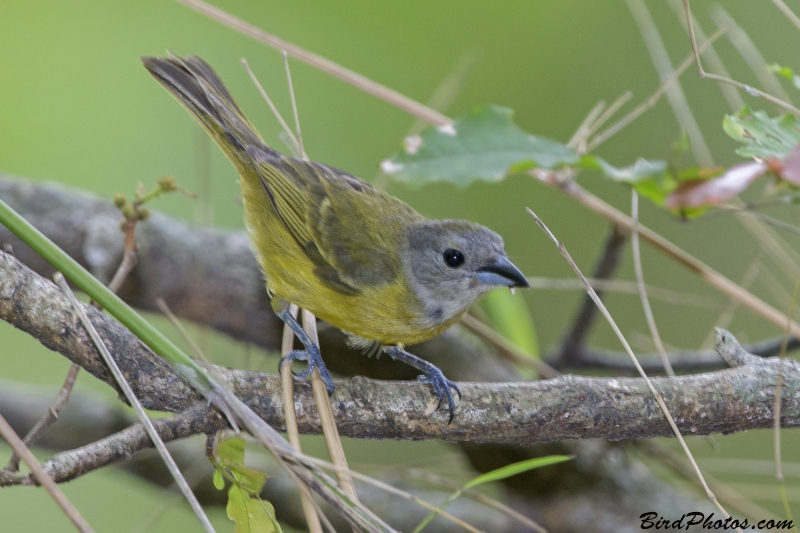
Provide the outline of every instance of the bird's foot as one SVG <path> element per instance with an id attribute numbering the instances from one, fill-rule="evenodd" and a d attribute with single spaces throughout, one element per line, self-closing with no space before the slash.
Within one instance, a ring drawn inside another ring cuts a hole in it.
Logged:
<path id="1" fill-rule="evenodd" d="M 334 390 L 334 386 L 331 375 L 321 357 L 318 346 L 312 344 L 306 350 L 295 350 L 290 352 L 280 360 L 279 367 L 280 374 L 283 364 L 289 361 L 303 361 L 307 363 L 307 368 L 293 373 L 296 377 L 305 378 L 311 375 L 315 368 L 318 369 L 321 377 L 326 386 L 329 396 L 333 394 Z"/>
<path id="2" fill-rule="evenodd" d="M 454 418 L 455 402 L 450 389 L 453 389 L 458 395 L 460 401 L 461 397 L 461 391 L 456 383 L 446 378 L 439 368 L 431 365 L 431 368 L 427 369 L 426 373 L 419 376 L 418 380 L 431 384 L 434 390 L 434 393 L 438 399 L 437 410 L 439 409 L 446 397 L 447 401 L 449 414 L 449 423 L 452 423 Z"/>

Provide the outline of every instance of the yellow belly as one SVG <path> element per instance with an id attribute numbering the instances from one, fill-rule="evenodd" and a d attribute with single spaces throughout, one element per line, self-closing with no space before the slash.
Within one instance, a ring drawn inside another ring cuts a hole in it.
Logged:
<path id="1" fill-rule="evenodd" d="M 391 284 L 361 287 L 359 294 L 347 295 L 333 290 L 321 282 L 314 272 L 314 265 L 274 213 L 273 209 L 260 184 L 250 183 L 250 180 L 241 180 L 246 224 L 256 256 L 267 277 L 267 288 L 271 293 L 312 312 L 319 318 L 336 327 L 366 339 L 374 340 L 386 345 L 401 344 L 415 344 L 435 337 L 461 317 L 455 317 L 449 321 L 433 324 L 422 312 L 422 307 L 406 283 L 396 280 Z"/>

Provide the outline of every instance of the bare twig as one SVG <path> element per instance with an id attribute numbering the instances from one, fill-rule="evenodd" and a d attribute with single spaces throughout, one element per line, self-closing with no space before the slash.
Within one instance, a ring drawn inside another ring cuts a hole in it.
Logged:
<path id="1" fill-rule="evenodd" d="M 779 327 L 784 328 L 787 320 L 786 315 L 765 302 L 652 230 L 640 223 L 639 228 L 640 237 L 677 262 L 695 273 L 711 285 Z M 628 230 L 632 229 L 632 220 L 628 216 L 582 188 L 575 181 L 560 182 L 557 177 L 553 176 L 546 172 L 539 172 L 536 176 L 550 184 L 559 187 L 570 196 L 591 210 Z M 792 320 L 791 331 L 792 335 L 800 338 L 800 324 Z"/>
<path id="2" fill-rule="evenodd" d="M 288 54 L 285 49 L 281 51 L 284 63 L 286 75 L 292 108 L 295 124 L 296 137 L 298 142 L 301 156 L 304 160 L 309 160 L 305 150 L 304 145 L 296 100 L 288 59 Z"/>
<path id="3" fill-rule="evenodd" d="M 598 129 L 602 127 L 619 109 L 633 97 L 633 93 L 631 91 L 627 91 L 619 97 L 591 124 L 586 133 L 586 135 L 578 144 L 576 149 L 580 153 L 585 153 L 588 151 L 587 144 L 589 138 L 596 133 Z"/>
<path id="4" fill-rule="evenodd" d="M 588 282 L 564 246 L 550 231 L 541 219 L 531 210 L 527 209 L 537 223 L 557 247 L 578 276 L 584 283 L 588 292 L 592 299 L 599 308 L 619 339 L 638 371 L 668 422 L 674 434 L 678 439 L 685 453 L 692 465 L 698 478 L 703 486 L 709 499 L 723 514 L 726 518 L 730 516 L 721 505 L 707 484 L 670 412 L 667 407 L 660 393 L 656 390 L 651 381 L 639 364 L 631 348 L 597 294 Z M 741 529 L 737 528 L 738 533 L 742 533 Z"/>
<path id="5" fill-rule="evenodd" d="M 297 424 L 294 402 L 294 391 L 291 360 L 286 360 L 281 369 L 281 378 L 284 407 L 284 416 L 287 436 L 290 443 L 296 450 L 302 451 Z M 308 528 L 310 533 L 321 533 L 322 529 L 319 516 L 307 486 L 300 483 L 299 487 L 302 505 Z M 282 358 L 293 350 L 294 334 L 289 326 L 285 323 L 283 333 L 281 353 Z M 297 318 L 299 309 L 296 305 L 291 304 L 290 312 L 293 317 Z"/>
<path id="6" fill-rule="evenodd" d="M 654 106 L 680 76 L 687 69 L 692 65 L 694 58 L 693 54 L 689 54 L 672 73 L 665 77 L 657 89 L 650 97 L 624 117 L 602 132 L 596 135 L 592 139 L 587 146 L 587 151 L 591 151 L 627 126 L 646 111 Z M 700 47 L 701 52 L 713 43 L 727 31 L 728 27 L 726 26 L 720 28 L 711 35 Z"/>
<path id="7" fill-rule="evenodd" d="M 788 502 L 785 483 L 782 466 L 781 447 L 781 410 L 784 380 L 783 368 L 789 336 L 788 325 L 784 338 L 779 358 L 780 364 L 775 387 L 774 421 L 774 446 L 775 476 L 780 492 L 785 514 L 788 520 L 792 521 L 792 516 L 791 507 Z M 798 278 L 793 293 L 791 306 L 787 314 L 789 322 L 793 318 L 800 293 L 800 278 Z"/>
<path id="8" fill-rule="evenodd" d="M 678 122 L 683 130 L 686 131 L 691 141 L 691 149 L 695 159 L 700 165 L 708 166 L 713 164 L 713 158 L 699 126 L 693 114 L 679 81 L 676 80 L 668 86 L 666 93 L 667 99 Z M 627 0 L 628 5 L 640 30 L 648 52 L 662 82 L 670 78 L 673 71 L 672 64 L 661 36 L 646 4 L 643 0 Z"/>
<path id="9" fill-rule="evenodd" d="M 23 442 L 29 447 L 36 443 L 44 433 L 58 418 L 59 411 L 69 402 L 70 394 L 76 381 L 80 366 L 73 363 L 70 368 L 58 395 L 46 413 L 24 438 Z M 112 292 L 117 293 L 122 284 L 136 264 L 136 253 L 135 230 L 139 218 L 138 213 L 134 210 L 134 216 L 127 218 L 123 228 L 124 240 L 123 258 L 108 286 Z M 12 472 L 18 471 L 19 457 L 13 453 L 5 470 Z M 95 306 L 99 308 L 96 302 Z"/>
<path id="10" fill-rule="evenodd" d="M 209 520 L 180 471 L 143 408 L 123 374 L 78 301 L 72 292 L 63 276 L 58 272 L 54 278 L 70 301 L 75 312 L 100 353 L 106 365 L 113 375 L 117 384 L 123 391 L 127 400 L 137 413 L 138 417 L 172 474 L 177 485 L 197 516 L 206 532 L 211 533 L 215 531 Z"/>
<path id="11" fill-rule="evenodd" d="M 292 143 L 294 150 L 297 154 L 302 154 L 303 150 L 300 142 L 284 119 L 271 99 L 268 95 L 260 82 L 251 69 L 248 62 L 243 58 L 241 62 L 254 84 L 257 88 L 262 97 L 268 105 L 273 114 Z"/>
<path id="12" fill-rule="evenodd" d="M 670 377 L 674 377 L 675 374 L 668 358 L 657 327 L 648 298 L 644 280 L 644 277 L 639 246 L 638 223 L 638 194 L 635 189 L 632 189 L 632 204 L 631 215 L 633 222 L 632 237 L 631 235 L 635 273 L 645 317 L 657 352 L 662 361 L 666 372 Z"/>
<path id="13" fill-rule="evenodd" d="M 800 30 L 800 18 L 781 0 L 772 0 L 776 7 Z"/>
<path id="14" fill-rule="evenodd" d="M 380 489 L 413 502 L 437 514 L 472 533 L 482 533 L 474 527 L 449 513 L 405 491 L 371 477 L 349 469 L 340 467 L 332 463 L 310 456 L 304 456 L 305 460 L 337 473 L 344 472 L 348 475 L 374 486 Z"/>
<path id="15" fill-rule="evenodd" d="M 464 52 L 452 69 L 442 80 L 426 103 L 427 107 L 440 112 L 447 110 L 455 100 L 472 72 L 475 68 L 480 58 L 480 53 L 477 47 Z M 419 133 L 429 123 L 417 117 L 413 124 L 410 126 L 408 135 L 413 135 Z"/>
<path id="16" fill-rule="evenodd" d="M 598 308 L 593 302 L 591 297 L 587 296 L 583 299 L 580 309 L 576 314 L 571 326 L 566 329 L 557 359 L 560 364 L 569 366 L 582 350 L 598 312 Z M 627 232 L 617 225 L 613 225 L 606 240 L 602 254 L 595 267 L 593 278 L 604 280 L 613 276 L 619 265 L 624 245 L 627 239 Z"/>
<path id="17" fill-rule="evenodd" d="M 0 434 L 31 470 L 33 475 L 51 496 L 64 513 L 81 533 L 93 533 L 93 529 L 58 487 L 50 475 L 45 471 L 29 449 L 15 432 L 4 418 L 0 414 Z"/>
<path id="18" fill-rule="evenodd" d="M 324 436 L 332 461 L 337 468 L 336 473 L 340 486 L 354 501 L 358 501 L 356 491 L 348 472 L 349 472 L 347 461 L 330 404 L 330 400 L 326 386 L 316 368 L 312 374 L 312 387 Z M 313 313 L 304 309 L 302 313 L 304 329 L 309 335 L 314 343 L 319 347 L 319 339 L 316 324 L 316 318 Z"/>
<path id="19" fill-rule="evenodd" d="M 723 300 L 686 292 L 682 293 L 658 286 L 646 285 L 648 296 L 652 299 L 660 300 L 672 304 L 708 308 L 717 308 L 724 304 Z M 584 290 L 583 284 L 578 279 L 570 278 L 551 278 L 530 276 L 526 278 L 532 289 L 561 291 L 568 290 Z M 589 282 L 595 290 L 605 292 L 613 292 L 638 296 L 639 290 L 636 281 L 588 278 Z"/>
<path id="20" fill-rule="evenodd" d="M 767 68 L 767 62 L 764 57 L 742 27 L 738 25 L 720 4 L 712 4 L 711 9 L 711 17 L 718 26 L 730 24 L 731 28 L 727 35 L 728 39 L 737 50 L 757 79 L 768 93 L 782 100 L 791 104 L 791 99 L 788 93 L 783 87 L 775 74 Z"/>
<path id="21" fill-rule="evenodd" d="M 739 512 L 744 515 L 756 520 L 769 519 L 780 520 L 777 516 L 755 503 L 738 492 L 730 488 L 729 484 L 723 483 L 706 474 L 706 479 L 716 494 Z M 695 472 L 692 466 L 666 447 L 654 441 L 638 440 L 635 444 L 641 449 L 654 456 L 662 463 L 666 465 L 687 479 L 696 482 Z"/>
<path id="22" fill-rule="evenodd" d="M 583 142 L 589 134 L 591 126 L 596 122 L 605 109 L 607 105 L 605 101 L 599 101 L 592 109 L 574 133 L 573 135 L 567 143 L 566 145 L 575 149 Z"/>
<path id="23" fill-rule="evenodd" d="M 730 109 L 734 112 L 739 110 L 745 106 L 745 102 L 737 88 L 724 83 L 717 84 L 726 100 Z M 702 53 L 706 58 L 713 73 L 726 77 L 730 77 L 730 74 L 713 46 L 708 46 Z M 668 3 L 688 35 L 688 27 L 682 2 L 682 0 L 669 0 Z M 696 18 L 693 18 L 693 24 L 697 38 L 704 43 L 707 39 L 706 35 Z"/>
<path id="24" fill-rule="evenodd" d="M 23 440 L 24 446 L 31 447 L 36 443 L 50 426 L 58 420 L 59 413 L 69 400 L 73 387 L 80 369 L 79 365 L 72 363 L 67 375 L 58 395 L 45 414 L 28 433 Z M 20 458 L 16 453 L 13 453 L 5 469 L 6 471 L 13 472 L 18 471 Z"/>
<path id="25" fill-rule="evenodd" d="M 700 58 L 700 51 L 698 48 L 692 20 L 690 4 L 689 0 L 683 0 L 690 37 L 699 77 L 729 84 L 742 89 L 750 95 L 762 98 L 788 111 L 797 116 L 800 116 L 800 110 L 792 105 L 773 96 L 750 86 L 726 77 L 710 73 L 704 71 Z"/>
<path id="26" fill-rule="evenodd" d="M 546 363 L 537 358 L 531 356 L 518 348 L 495 330 L 469 314 L 468 314 L 461 318 L 461 323 L 469 330 L 478 335 L 498 349 L 501 355 L 507 358 L 515 364 L 533 369 L 542 377 L 548 379 L 557 377 L 562 374 Z"/>
<path id="27" fill-rule="evenodd" d="M 463 491 L 463 495 L 469 498 L 479 502 L 486 506 L 497 510 L 505 514 L 521 524 L 538 533 L 547 533 L 547 530 L 523 514 L 475 489 L 467 489 Z M 421 479 L 452 491 L 461 489 L 462 486 L 452 482 L 427 470 L 423 471 L 419 470 L 413 470 L 406 472 L 413 477 Z"/>
<path id="28" fill-rule="evenodd" d="M 336 63 L 268 33 L 218 8 L 200 0 L 175 0 L 241 33 L 278 50 L 285 50 L 289 55 L 385 101 L 413 115 L 418 116 L 430 123 L 440 125 L 450 124 L 451 120 L 443 114 L 436 112 L 396 91 L 390 89 Z"/>

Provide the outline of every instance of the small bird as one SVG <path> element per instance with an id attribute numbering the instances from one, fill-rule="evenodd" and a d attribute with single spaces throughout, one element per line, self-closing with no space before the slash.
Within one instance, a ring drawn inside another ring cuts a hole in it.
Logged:
<path id="1" fill-rule="evenodd" d="M 318 348 L 289 311 L 291 302 L 347 333 L 351 344 L 367 349 L 373 346 L 421 371 L 441 404 L 446 398 L 451 422 L 456 408 L 451 389 L 461 394 L 457 385 L 445 377 L 438 367 L 406 351 L 403 346 L 431 339 L 459 320 L 478 297 L 496 287 L 530 287 L 524 274 L 507 258 L 502 237 L 486 227 L 461 220 L 429 220 L 395 197 L 347 173 L 327 165 L 285 156 L 268 147 L 233 99 L 219 77 L 207 63 L 196 56 L 142 57 L 143 65 L 201 124 L 239 171 L 245 223 L 255 254 L 266 276 L 266 286 L 275 312 L 292 330 L 306 349 L 293 351 L 282 359 L 307 361 L 307 368 L 296 375 L 306 377 L 317 367 L 331 395 L 334 385 Z"/>

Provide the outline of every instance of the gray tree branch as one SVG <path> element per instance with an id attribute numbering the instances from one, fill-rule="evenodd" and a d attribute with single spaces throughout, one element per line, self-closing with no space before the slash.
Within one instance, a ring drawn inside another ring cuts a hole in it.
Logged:
<path id="1" fill-rule="evenodd" d="M 441 439 L 452 442 L 505 443 L 528 445 L 572 439 L 601 438 L 613 440 L 671 435 L 669 428 L 642 379 L 563 376 L 557 379 L 516 383 L 460 383 L 462 394 L 453 423 L 447 424 L 447 413 L 435 410 L 437 404 L 427 384 L 418 382 L 388 382 L 359 377 L 338 381 L 331 405 L 342 435 L 356 438 Z M 771 426 L 774 386 L 779 368 L 776 359 L 757 359 L 764 364 L 743 366 L 713 373 L 653 380 L 683 433 L 703 435 L 718 432 L 726 433 Z M 0 318 L 30 334 L 113 387 L 113 381 L 61 290 L 5 253 L 0 256 Z M 172 371 L 169 365 L 146 349 L 133 334 L 115 321 L 86 304 L 86 311 L 144 405 L 150 409 L 181 413 L 202 399 Z M 216 370 L 238 396 L 273 427 L 283 427 L 280 379 L 274 375 L 220 368 Z M 783 365 L 785 387 L 782 408 L 782 426 L 800 426 L 800 363 L 790 358 Z M 317 411 L 309 387 L 297 385 L 296 408 L 300 431 L 313 434 L 319 430 Z M 219 428 L 217 421 L 213 427 L 186 425 L 165 438 L 169 440 Z"/>
<path id="2" fill-rule="evenodd" d="M 602 435 L 612 438 L 665 434 L 669 431 L 638 380 L 597 380 L 569 377 L 531 384 L 469 384 L 454 425 L 447 426 L 441 413 L 432 417 L 433 402 L 426 386 L 414 383 L 376 383 L 363 378 L 339 382 L 333 405 L 343 434 L 370 437 L 455 439 L 477 470 L 484 471 L 535 456 L 556 453 L 576 453 L 581 460 L 519 475 L 504 482 L 521 509 L 554 519 L 543 521 L 551 531 L 634 531 L 631 525 L 644 508 L 673 516 L 703 506 L 654 478 L 635 460 L 620 461 L 619 447 L 598 441 L 586 440 L 526 448 L 502 444 L 477 445 L 468 441 L 471 435 L 479 441 L 500 442 L 509 440 L 485 428 L 508 431 L 511 439 L 528 443 Z M 140 309 L 155 310 L 155 298 L 164 298 L 177 315 L 269 349 L 277 349 L 281 327 L 270 311 L 261 276 L 244 234 L 196 228 L 155 213 L 137 229 L 140 262 L 120 291 L 123 298 Z M 118 228 L 121 217 L 109 203 L 59 187 L 0 177 L 0 196 L 99 277 L 106 280 L 114 270 L 123 250 Z M 773 391 L 761 384 L 775 375 L 770 364 L 753 372 L 746 367 L 686 379 L 679 388 L 656 380 L 666 400 L 687 431 L 735 431 L 742 418 L 752 417 L 752 427 L 769 426 L 771 399 L 751 402 L 752 397 L 723 398 L 719 408 L 702 415 L 699 401 L 715 402 L 728 391 L 762 391 L 769 396 Z M 138 394 L 155 409 L 181 412 L 194 407 L 197 399 L 171 371 L 114 322 L 89 309 L 90 316 L 121 361 Z M 461 328 L 452 328 L 433 341 L 414 347 L 415 352 L 438 365 L 449 377 L 461 381 L 520 381 L 514 368 Z M 19 327 L 34 334 L 44 344 L 78 361 L 102 380 L 107 376 L 73 316 L 49 305 L 46 295 L 16 320 Z M 359 356 L 346 348 L 341 334 L 330 328 L 322 332 L 321 345 L 329 368 L 343 374 L 360 374 L 382 379 L 415 377 L 405 366 Z M 277 428 L 281 425 L 278 380 L 262 374 L 223 370 L 236 392 Z M 8 257 L 0 265 L 12 265 L 8 273 L 31 279 L 29 286 L 17 279 L 0 287 L 0 302 L 6 315 L 16 314 L 14 302 L 20 293 L 52 290 L 49 281 L 36 278 Z M 16 256 L 45 276 L 50 277 L 53 269 L 0 227 L 0 242 L 12 242 Z M 297 409 L 303 431 L 316 431 L 315 411 L 307 388 L 298 384 Z M 795 378 L 788 379 L 783 412 L 785 426 L 797 421 Z M 626 416 L 638 417 L 644 404 L 646 418 L 629 427 Z M 501 417 L 487 426 L 484 421 L 492 414 Z M 131 428 L 130 441 L 137 441 L 136 428 Z M 471 433 L 472 422 L 482 429 Z M 786 366 L 787 376 L 797 368 Z M 640 411 L 625 411 L 629 404 Z"/>

